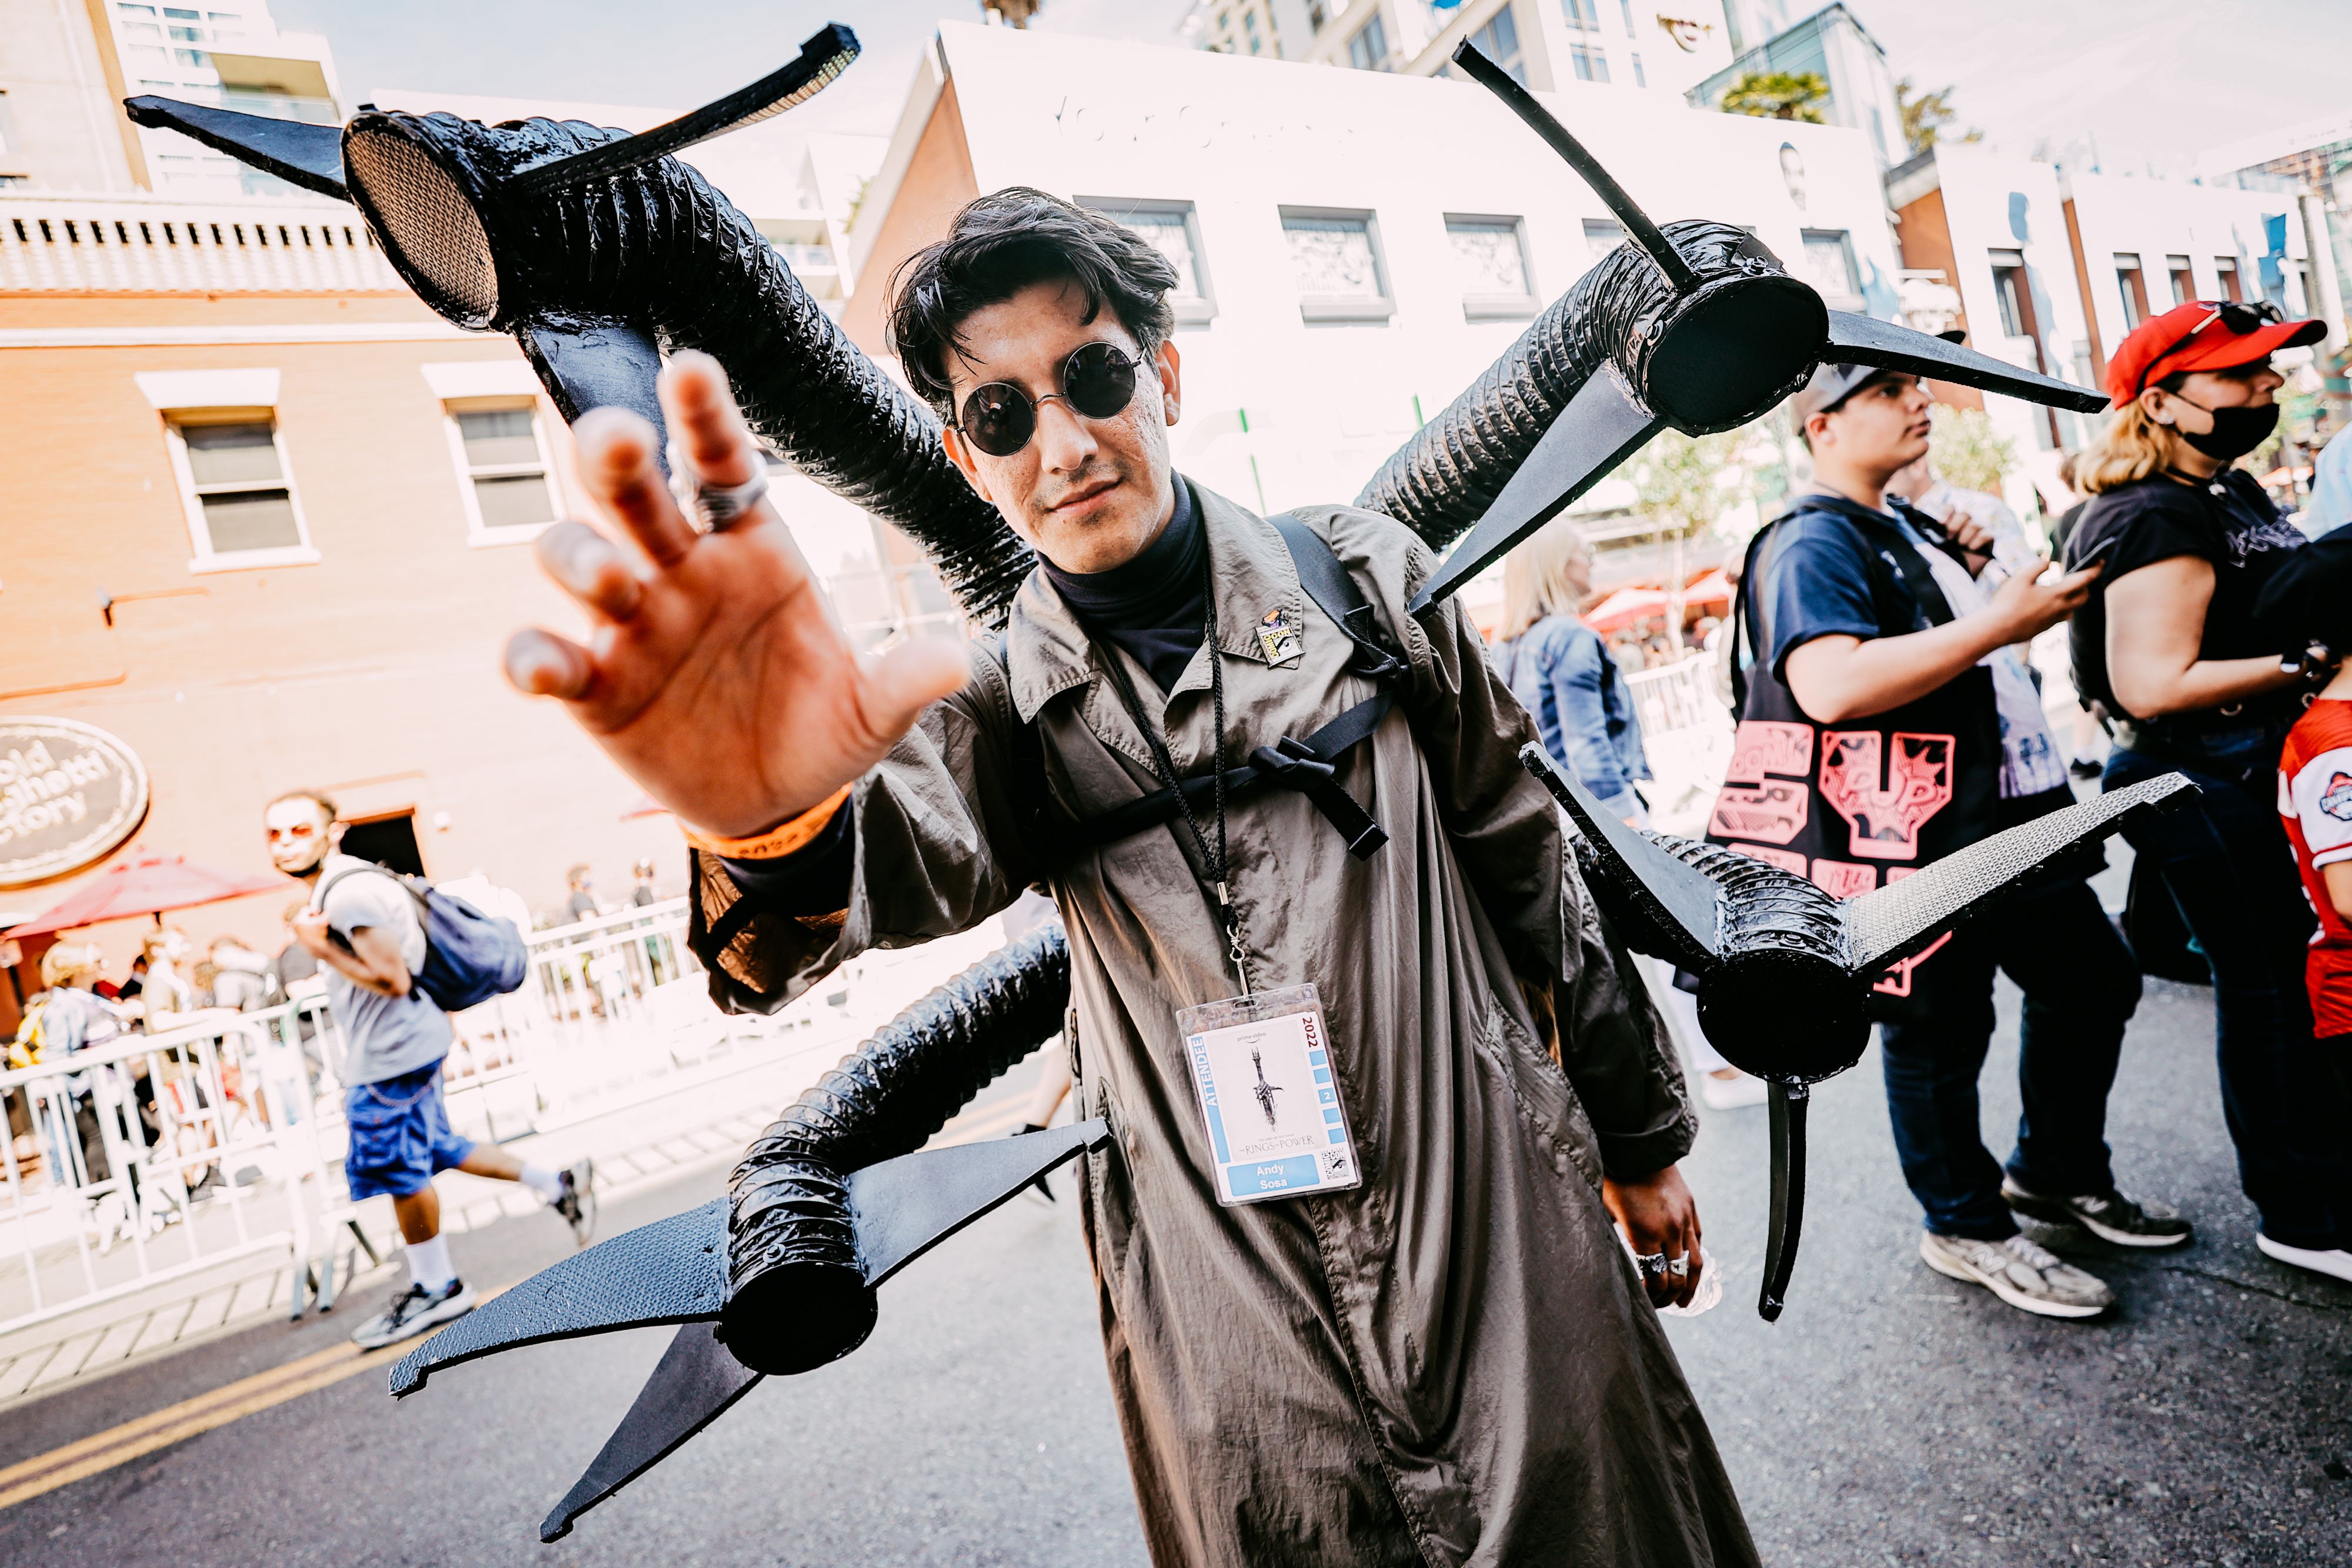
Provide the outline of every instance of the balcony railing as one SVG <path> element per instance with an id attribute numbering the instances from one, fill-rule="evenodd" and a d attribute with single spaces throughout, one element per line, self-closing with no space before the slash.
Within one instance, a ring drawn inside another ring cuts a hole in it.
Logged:
<path id="1" fill-rule="evenodd" d="M 407 292 L 352 207 L 314 197 L 200 203 L 164 196 L 89 196 L 0 191 L 0 292 Z"/>

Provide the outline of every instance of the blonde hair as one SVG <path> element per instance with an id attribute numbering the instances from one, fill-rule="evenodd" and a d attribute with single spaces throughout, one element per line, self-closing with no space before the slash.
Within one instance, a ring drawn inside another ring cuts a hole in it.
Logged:
<path id="1" fill-rule="evenodd" d="M 2179 437 L 2170 428 L 2154 422 L 2137 397 L 2124 405 L 2082 452 L 2075 463 L 2073 488 L 2084 495 L 2098 495 L 2142 480 L 2172 464 Z"/>
<path id="2" fill-rule="evenodd" d="M 84 977 L 96 976 L 102 969 L 103 951 L 95 944 L 67 944 L 53 945 L 41 956 L 40 973 L 44 987 L 59 988 L 70 987 Z"/>
<path id="3" fill-rule="evenodd" d="M 1505 611 L 1499 635 L 1502 642 L 1514 641 L 1549 615 L 1575 615 L 1590 589 L 1591 559 L 1580 532 L 1565 521 L 1553 521 L 1509 552 L 1504 570 Z"/>

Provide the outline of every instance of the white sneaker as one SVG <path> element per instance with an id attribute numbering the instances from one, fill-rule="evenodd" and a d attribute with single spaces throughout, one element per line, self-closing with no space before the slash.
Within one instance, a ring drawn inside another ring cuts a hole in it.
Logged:
<path id="1" fill-rule="evenodd" d="M 2065 1318 L 2084 1318 L 2095 1315 L 2114 1303 L 2114 1292 L 2098 1278 L 2072 1266 L 2021 1234 L 1995 1242 L 1921 1232 L 1921 1258 L 1934 1270 L 1951 1278 L 1985 1286 L 2011 1306 L 2040 1315 Z"/>
<path id="2" fill-rule="evenodd" d="M 2258 1249 L 2266 1256 L 2285 1264 L 2352 1283 L 2352 1252 L 2342 1249 L 2322 1250 L 2296 1248 L 2279 1243 L 2258 1231 L 2256 1238 Z"/>
<path id="3" fill-rule="evenodd" d="M 415 1337 L 470 1312 L 477 1304 L 476 1292 L 461 1279 L 453 1279 L 438 1291 L 430 1291 L 413 1282 L 389 1304 L 384 1312 L 362 1324 L 351 1337 L 362 1350 L 370 1351 Z"/>
<path id="4" fill-rule="evenodd" d="M 1769 1097 L 1769 1086 L 1765 1081 L 1735 1069 L 1726 1069 L 1700 1074 L 1701 1096 L 1710 1109 L 1728 1110 L 1763 1104 Z"/>

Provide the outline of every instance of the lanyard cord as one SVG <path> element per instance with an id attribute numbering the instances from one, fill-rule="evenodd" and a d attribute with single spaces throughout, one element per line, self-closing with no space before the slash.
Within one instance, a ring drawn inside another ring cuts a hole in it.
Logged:
<path id="1" fill-rule="evenodd" d="M 1212 751 L 1213 793 L 1216 839 L 1213 852 L 1175 768 L 1160 726 L 1149 720 L 1116 648 L 1105 650 L 1105 661 L 1123 703 L 1147 743 L 1159 781 L 1174 795 L 1208 878 L 1244 998 L 1252 993 L 1245 965 L 1243 926 L 1229 890 L 1224 714 L 1214 581 L 1203 551 L 1203 641 L 1209 655 L 1214 734 Z"/>

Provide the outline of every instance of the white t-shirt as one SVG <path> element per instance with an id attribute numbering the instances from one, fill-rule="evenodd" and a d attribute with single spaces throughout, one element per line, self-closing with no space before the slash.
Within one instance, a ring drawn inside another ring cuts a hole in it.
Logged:
<path id="1" fill-rule="evenodd" d="M 1991 672 L 2002 747 L 2000 793 L 2004 799 L 2030 797 L 2066 785 L 2065 761 L 2056 748 L 2037 688 L 2017 647 L 2003 645 L 1979 661 Z M 2007 574 L 1997 559 L 1987 567 L 1984 580 L 1971 578 L 1966 568 L 1943 550 L 1920 537 L 1906 524 L 1904 531 L 1911 537 L 1956 617 L 1964 617 L 1988 608 L 1992 592 Z M 2013 528 L 2017 527 L 2013 515 L 2001 508 Z"/>
<path id="2" fill-rule="evenodd" d="M 350 1056 L 338 1069 L 347 1087 L 373 1083 L 416 1071 L 441 1060 L 448 1051 L 453 1036 L 446 1014 L 414 985 L 404 998 L 387 997 L 355 985 L 331 966 L 322 966 L 331 1007 L 350 1045 Z M 400 883 L 366 862 L 332 852 L 323 863 L 319 882 L 330 926 L 348 941 L 355 929 L 373 928 L 392 933 L 412 977 L 425 960 L 427 943 L 415 900 Z"/>

